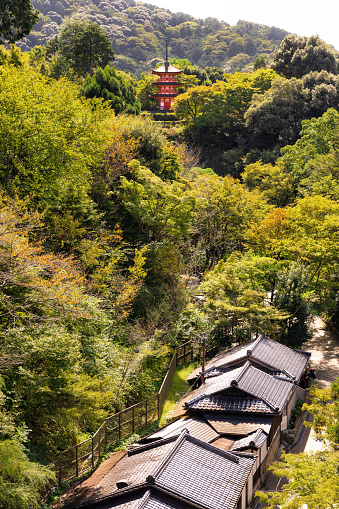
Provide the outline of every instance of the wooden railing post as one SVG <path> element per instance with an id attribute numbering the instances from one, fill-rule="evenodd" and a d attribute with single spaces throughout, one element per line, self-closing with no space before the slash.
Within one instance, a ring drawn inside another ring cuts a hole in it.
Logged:
<path id="1" fill-rule="evenodd" d="M 107 437 L 107 417 L 105 420 L 105 440 L 104 444 L 105 442 L 105 447 L 107 447 L 107 440 L 108 442 Z"/>
<path id="2" fill-rule="evenodd" d="M 147 426 L 148 418 L 148 414 L 147 416 L 148 410 L 148 400 L 146 400 L 145 405 L 145 423 Z"/>
<path id="3" fill-rule="evenodd" d="M 62 480 L 61 465 L 61 454 L 59 454 L 58 467 L 58 478 L 60 484 Z"/>
<path id="4" fill-rule="evenodd" d="M 135 429 L 135 407 L 133 404 L 132 411 L 132 433 L 134 433 Z"/>
<path id="5" fill-rule="evenodd" d="M 79 465 L 78 463 L 79 459 L 78 450 L 78 446 L 77 444 L 75 450 L 76 448 L 76 477 L 78 477 L 79 471 Z"/>
<path id="6" fill-rule="evenodd" d="M 100 458 L 101 450 L 101 426 L 98 431 L 98 435 L 99 439 L 98 444 L 98 459 Z"/>
<path id="7" fill-rule="evenodd" d="M 94 441 L 93 436 L 91 441 L 92 455 L 92 468 L 94 468 Z"/>
<path id="8" fill-rule="evenodd" d="M 160 392 L 158 392 L 157 396 L 158 414 L 158 420 L 160 420 L 161 413 L 160 400 Z"/>
<path id="9" fill-rule="evenodd" d="M 121 438 L 121 412 L 119 412 L 118 417 L 118 427 L 119 441 Z"/>

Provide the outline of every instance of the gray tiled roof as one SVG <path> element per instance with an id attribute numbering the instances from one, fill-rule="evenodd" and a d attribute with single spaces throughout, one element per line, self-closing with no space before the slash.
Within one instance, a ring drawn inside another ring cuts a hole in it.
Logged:
<path id="1" fill-rule="evenodd" d="M 198 389 L 194 393 L 194 397 L 184 404 L 187 408 L 205 410 L 242 411 L 260 413 L 272 413 L 281 411 L 289 396 L 294 387 L 290 380 L 284 380 L 266 373 L 247 362 L 244 366 L 237 368 L 215 378 L 209 379 Z"/>
<path id="2" fill-rule="evenodd" d="M 119 500 L 121 499 L 114 501 L 112 500 L 106 507 L 110 509 L 138 509 L 141 499 L 142 499 L 140 495 L 135 495 L 131 494 L 129 500 Z"/>
<path id="3" fill-rule="evenodd" d="M 189 408 L 193 410 L 210 411 L 237 412 L 264 413 L 273 414 L 273 408 L 263 401 L 257 398 L 246 397 L 246 394 L 241 398 L 237 398 L 232 396 L 228 397 L 216 396 L 204 396 L 197 398 L 192 402 L 188 403 Z"/>
<path id="4" fill-rule="evenodd" d="M 150 486 L 143 489 L 137 489 L 133 492 L 123 496 L 115 495 L 106 499 L 96 502 L 95 507 L 98 509 L 181 509 L 184 507 L 194 509 L 205 509 L 205 507 L 183 499 L 172 494 L 167 493 L 156 487 Z M 83 506 L 81 505 L 76 507 L 85 509 L 87 505 Z"/>
<path id="5" fill-rule="evenodd" d="M 242 363 L 249 359 L 256 364 L 271 369 L 272 371 L 284 373 L 290 377 L 294 377 L 298 380 L 303 372 L 310 357 L 310 353 L 292 349 L 267 337 L 262 333 L 256 340 L 246 343 L 220 353 L 206 364 L 206 369 L 210 369 L 213 365 L 215 370 L 227 367 L 231 365 Z M 190 379 L 198 375 L 200 368 L 198 368 L 187 378 Z"/>
<path id="6" fill-rule="evenodd" d="M 178 435 L 183 429 L 187 429 L 190 435 L 195 437 L 205 442 L 209 443 L 216 439 L 219 435 L 208 423 L 203 417 L 194 416 L 194 417 L 179 419 L 160 430 L 147 437 L 144 441 L 150 441 L 171 436 Z"/>
<path id="7" fill-rule="evenodd" d="M 126 497 L 122 497 L 112 498 L 108 501 L 104 505 L 106 509 L 181 509 L 180 505 L 177 504 L 164 499 L 161 495 L 153 494 L 152 489 L 148 489 L 144 494 L 138 492 L 135 494 L 131 493 Z"/>
<path id="8" fill-rule="evenodd" d="M 136 509 L 180 509 L 180 508 L 177 504 L 164 500 L 162 497 L 152 494 L 151 490 L 148 490 L 145 494 L 142 499 L 136 507 Z"/>
<path id="9" fill-rule="evenodd" d="M 191 436 L 185 431 L 174 441 L 158 441 L 130 452 L 128 456 L 123 457 L 102 480 L 90 498 L 91 501 L 98 500 L 105 496 L 117 494 L 116 482 L 121 479 L 126 479 L 129 483 L 129 488 L 143 484 L 152 485 L 183 499 L 208 509 L 234 509 L 244 487 L 255 460 L 253 456 L 239 456 L 235 453 L 226 452 Z M 139 506 L 149 509 L 169 509 L 174 506 L 166 505 L 158 505 L 165 502 L 158 500 L 153 500 L 151 505 Z M 134 508 L 132 509 L 139 509 L 138 505 Z M 123 494 L 123 489 L 118 491 Z"/>
<path id="10" fill-rule="evenodd" d="M 149 500 L 142 506 L 140 506 L 140 509 L 180 509 L 180 507 L 169 502 L 161 499 L 159 497 L 151 496 Z M 139 509 L 139 507 L 135 508 Z"/>
<path id="11" fill-rule="evenodd" d="M 257 449 L 261 447 L 267 439 L 267 434 L 261 429 L 260 429 L 253 433 L 252 433 L 246 437 L 238 440 L 233 443 L 229 450 L 233 451 L 238 450 L 240 450 L 244 448 L 252 448 L 250 447 Z"/>
<path id="12" fill-rule="evenodd" d="M 171 461 L 166 464 L 156 476 L 156 484 L 173 492 L 179 495 L 211 509 L 219 509 L 234 508 L 245 485 L 254 462 L 254 458 L 238 457 L 186 435 L 181 444 L 171 457 Z"/>
<path id="13" fill-rule="evenodd" d="M 153 472 L 163 459 L 166 454 L 173 446 L 175 439 L 174 436 L 171 441 L 166 441 L 162 440 L 144 447 L 137 448 L 137 454 L 131 454 L 131 451 L 118 462 L 106 475 L 98 484 L 89 498 L 91 500 L 104 497 L 121 491 L 116 486 L 116 482 L 122 480 L 126 480 L 130 486 L 133 486 L 144 483 L 147 476 Z"/>
<path id="14" fill-rule="evenodd" d="M 246 435 L 261 428 L 268 434 L 271 428 L 273 419 L 273 415 L 255 415 L 243 414 L 225 415 L 216 413 L 212 414 L 204 413 L 204 416 L 219 434 L 242 435 Z"/>
<path id="15" fill-rule="evenodd" d="M 311 355 L 310 353 L 292 349 L 274 341 L 262 334 L 258 339 L 253 349 L 252 354 L 255 358 L 269 366 L 286 373 L 297 379 L 299 379 L 304 370 Z"/>

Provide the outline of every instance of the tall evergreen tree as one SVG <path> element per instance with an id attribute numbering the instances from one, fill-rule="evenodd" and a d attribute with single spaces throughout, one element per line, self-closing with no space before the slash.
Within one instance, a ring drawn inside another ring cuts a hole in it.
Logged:
<path id="1" fill-rule="evenodd" d="M 16 0 L 0 0 L 0 44 L 3 44 L 4 42 L 13 43 L 21 39 L 30 33 L 34 24 L 37 23 L 39 16 L 39 12 L 32 7 L 30 0 L 20 0 L 20 3 Z"/>
<path id="2" fill-rule="evenodd" d="M 100 67 L 105 67 L 110 61 L 114 60 L 114 52 L 108 36 L 102 28 L 94 22 L 83 18 L 79 19 L 73 18 L 69 18 L 65 23 L 60 33 L 58 47 L 59 57 L 65 59 L 69 65 L 78 76 L 84 77 L 88 74 L 92 75 L 95 68 Z"/>

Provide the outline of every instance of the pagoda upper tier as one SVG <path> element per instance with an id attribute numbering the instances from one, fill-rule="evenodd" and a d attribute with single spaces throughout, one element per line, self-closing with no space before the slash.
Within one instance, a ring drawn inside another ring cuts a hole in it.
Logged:
<path id="1" fill-rule="evenodd" d="M 177 81 L 176 76 L 182 73 L 183 71 L 173 66 L 166 60 L 164 64 L 160 67 L 156 69 L 152 70 L 152 74 L 158 75 L 158 81 L 153 83 L 152 85 L 157 88 L 157 92 L 150 97 L 158 101 L 158 109 L 164 111 L 168 111 L 172 109 L 174 104 L 174 98 L 178 95 L 177 88 L 181 83 Z"/>

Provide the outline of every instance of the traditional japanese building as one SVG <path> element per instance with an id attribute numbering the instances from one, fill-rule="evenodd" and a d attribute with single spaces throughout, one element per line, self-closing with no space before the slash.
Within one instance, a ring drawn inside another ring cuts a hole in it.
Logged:
<path id="1" fill-rule="evenodd" d="M 158 101 L 158 109 L 161 111 L 168 111 L 172 109 L 174 104 L 174 98 L 178 95 L 177 88 L 181 84 L 177 81 L 176 77 L 183 72 L 183 71 L 171 65 L 168 60 L 168 44 L 166 39 L 166 59 L 164 64 L 160 67 L 156 69 L 152 70 L 152 74 L 157 75 L 158 77 L 158 81 L 153 83 L 152 85 L 157 88 L 157 92 L 150 97 Z"/>

